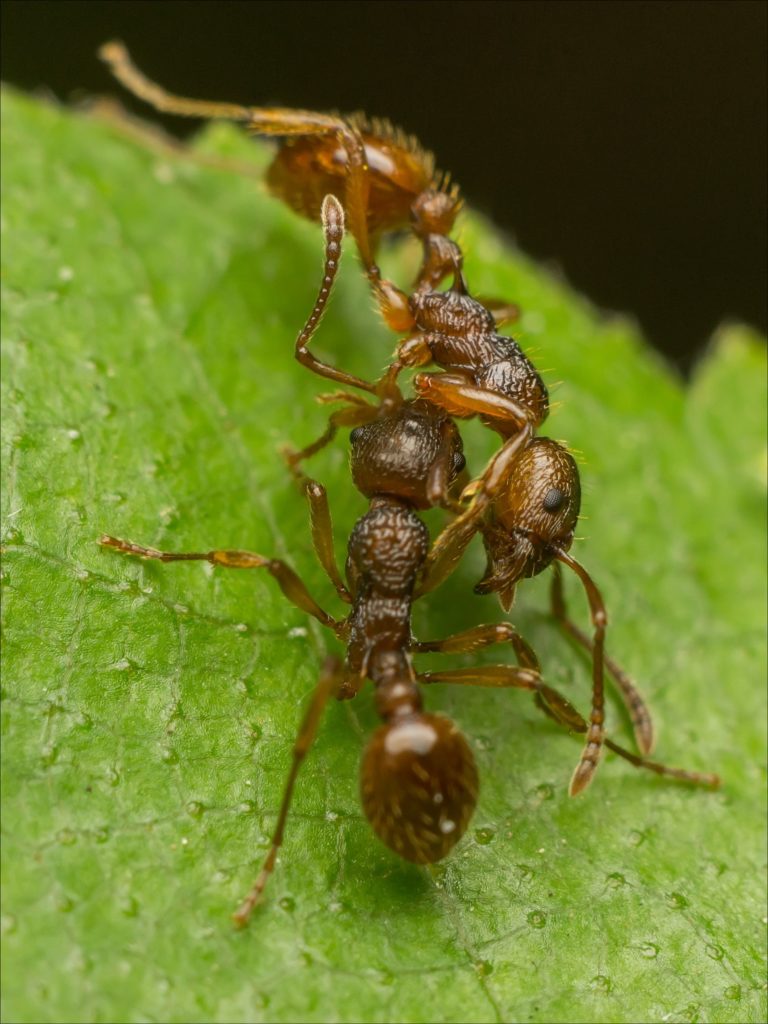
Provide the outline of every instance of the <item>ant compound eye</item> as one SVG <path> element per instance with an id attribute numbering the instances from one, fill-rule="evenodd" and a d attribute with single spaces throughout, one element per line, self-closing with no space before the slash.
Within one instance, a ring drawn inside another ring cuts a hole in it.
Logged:
<path id="1" fill-rule="evenodd" d="M 463 453 L 458 452 L 454 454 L 453 461 L 453 471 L 454 475 L 457 475 L 463 471 L 466 466 L 466 459 Z"/>
<path id="2" fill-rule="evenodd" d="M 478 789 L 478 779 L 474 758 L 465 738 L 451 720 L 441 716 L 414 713 L 385 724 L 374 733 L 363 756 L 361 771 L 361 795 L 365 813 L 378 837 L 399 856 L 416 863 L 432 863 L 445 857 L 465 831 L 475 807 Z"/>
<path id="3" fill-rule="evenodd" d="M 549 512 L 554 513 L 560 510 L 567 499 L 567 495 L 563 491 L 556 487 L 552 487 L 547 492 L 543 500 L 543 508 Z"/>

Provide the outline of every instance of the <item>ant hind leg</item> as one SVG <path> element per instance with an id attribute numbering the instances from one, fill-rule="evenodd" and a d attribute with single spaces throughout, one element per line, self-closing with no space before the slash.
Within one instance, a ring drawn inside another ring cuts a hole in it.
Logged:
<path id="1" fill-rule="evenodd" d="M 291 768 L 285 786 L 277 823 L 267 855 L 257 878 L 248 894 L 232 916 L 236 926 L 243 927 L 247 922 L 253 910 L 259 903 L 266 885 L 274 869 L 279 849 L 282 844 L 287 817 L 298 772 L 316 737 L 321 718 L 328 701 L 342 686 L 344 679 L 344 670 L 338 659 L 330 657 L 325 661 L 316 687 L 294 742 Z"/>
<path id="2" fill-rule="evenodd" d="M 538 673 L 528 668 L 503 665 L 491 665 L 436 672 L 418 673 L 417 680 L 424 684 L 447 683 L 498 688 L 517 688 L 532 692 L 537 707 L 557 724 L 571 732 L 588 734 L 589 726 L 587 722 L 565 697 L 542 681 Z M 606 747 L 633 765 L 666 777 L 693 784 L 716 787 L 722 783 L 718 774 L 692 771 L 668 766 L 634 754 L 613 741 L 608 737 L 604 737 L 603 742 Z M 583 785 L 576 793 L 571 785 L 570 794 L 575 795 L 584 788 Z"/>
<path id="3" fill-rule="evenodd" d="M 651 713 L 641 694 L 631 679 L 617 663 L 607 655 L 603 655 L 605 666 L 617 685 L 629 714 L 633 727 L 635 738 L 641 753 L 645 755 L 651 753 L 654 745 L 654 729 Z M 594 648 L 592 640 L 569 618 L 565 599 L 561 569 L 556 561 L 552 566 L 553 572 L 551 591 L 551 609 L 553 616 L 564 631 L 578 642 L 594 658 Z"/>

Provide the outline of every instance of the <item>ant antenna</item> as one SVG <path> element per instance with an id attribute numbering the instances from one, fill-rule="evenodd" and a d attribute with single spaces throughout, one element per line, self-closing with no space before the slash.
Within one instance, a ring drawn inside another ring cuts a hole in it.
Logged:
<path id="1" fill-rule="evenodd" d="M 98 55 L 110 68 L 113 75 L 127 90 L 159 111 L 176 115 L 209 119 L 222 119 L 240 121 L 248 121 L 252 118 L 249 108 L 241 105 L 219 102 L 197 100 L 173 95 L 149 79 L 133 64 L 127 49 L 121 41 L 111 41 L 104 44 L 99 48 Z"/>
<path id="2" fill-rule="evenodd" d="M 341 244 L 344 234 L 344 213 L 341 203 L 332 193 L 323 198 L 321 209 L 321 218 L 325 243 L 323 280 L 311 313 L 298 335 L 296 342 L 296 354 L 309 355 L 306 346 L 317 328 L 327 306 L 333 284 L 339 267 L 342 250 Z"/>
<path id="3" fill-rule="evenodd" d="M 339 200 L 332 194 L 327 194 L 323 200 L 321 208 L 321 217 L 325 242 L 324 268 L 322 282 L 313 309 L 297 337 L 295 345 L 295 357 L 300 363 L 319 375 L 349 386 L 353 386 L 371 393 L 377 393 L 375 385 L 329 365 L 316 358 L 308 349 L 308 344 L 314 334 L 327 307 L 333 285 L 340 263 L 345 222 L 344 210 Z"/>

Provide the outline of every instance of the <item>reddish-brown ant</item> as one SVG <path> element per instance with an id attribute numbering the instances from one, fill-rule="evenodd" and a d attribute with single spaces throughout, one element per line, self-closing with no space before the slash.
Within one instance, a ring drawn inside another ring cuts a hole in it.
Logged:
<path id="1" fill-rule="evenodd" d="M 256 882 L 233 918 L 240 926 L 248 920 L 273 870 L 282 840 L 298 769 L 313 741 L 325 705 L 330 698 L 354 698 L 367 677 L 374 683 L 377 710 L 383 722 L 364 751 L 361 770 L 361 793 L 364 810 L 378 836 L 400 856 L 418 863 L 431 863 L 445 856 L 464 832 L 477 800 L 478 779 L 473 755 L 464 737 L 449 719 L 424 711 L 418 684 L 449 683 L 526 689 L 534 694 L 538 707 L 570 731 L 587 732 L 587 724 L 566 699 L 542 681 L 534 652 L 510 624 L 478 626 L 439 641 L 417 642 L 411 634 L 410 617 L 414 595 L 431 589 L 433 573 L 445 574 L 443 561 L 437 561 L 419 512 L 443 498 L 463 466 L 462 441 L 453 421 L 435 405 L 418 399 L 379 407 L 351 400 L 346 423 L 358 423 L 351 435 L 352 480 L 371 503 L 350 534 L 344 581 L 334 558 L 330 512 L 324 487 L 296 471 L 309 502 L 312 534 L 316 554 L 341 599 L 352 607 L 345 619 L 333 618 L 316 602 L 295 572 L 284 562 L 247 551 L 167 552 L 103 535 L 101 545 L 132 555 L 165 562 L 203 560 L 219 567 L 268 570 L 290 601 L 332 630 L 346 645 L 345 661 L 327 660 L 294 745 L 293 759 L 270 849 Z M 344 373 L 309 359 L 308 346 L 328 299 L 341 254 L 344 214 L 338 199 L 329 194 L 321 205 L 325 239 L 324 279 L 311 316 L 298 336 L 295 350 L 305 364 L 323 376 L 346 380 Z M 466 652 L 503 641 L 512 644 L 520 664 L 420 673 L 415 672 L 411 655 L 426 652 Z M 715 785 L 716 777 L 674 769 L 637 757 L 606 738 L 605 745 L 632 763 L 664 775 Z M 454 535 L 451 543 L 461 545 L 464 539 Z"/>
<path id="2" fill-rule="evenodd" d="M 125 88 L 161 112 L 192 118 L 233 120 L 244 124 L 250 133 L 278 138 L 281 142 L 266 176 L 270 191 L 298 213 L 318 222 L 324 196 L 334 193 L 345 209 L 347 226 L 387 323 L 395 332 L 409 331 L 414 324 L 408 295 L 383 277 L 374 259 L 379 238 L 386 233 L 409 228 L 422 244 L 422 260 L 414 290 L 417 295 L 433 289 L 462 262 L 461 250 L 449 236 L 462 205 L 458 187 L 436 169 L 433 156 L 416 139 L 382 119 L 368 120 L 359 114 L 348 117 L 287 108 L 261 108 L 175 96 L 147 78 L 132 62 L 124 44 L 114 41 L 103 45 L 98 53 Z M 494 302 L 496 322 L 512 319 L 518 311 L 512 303 Z"/>

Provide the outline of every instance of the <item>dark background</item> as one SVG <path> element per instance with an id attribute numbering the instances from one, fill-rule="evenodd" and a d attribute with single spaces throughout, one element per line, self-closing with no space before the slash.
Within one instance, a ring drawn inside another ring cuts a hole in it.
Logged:
<path id="1" fill-rule="evenodd" d="M 140 67 L 171 90 L 194 96 L 256 104 L 272 103 L 384 115 L 418 135 L 460 183 L 466 196 L 537 258 L 559 265 L 573 284 L 605 308 L 635 312 L 651 341 L 683 369 L 689 368 L 719 322 L 737 318 L 765 328 L 766 232 L 766 5 L 761 2 L 473 2 L 97 2 L 6 1 L 3 5 L 2 68 L 4 80 L 31 90 L 44 88 L 66 101 L 90 93 L 121 93 L 94 55 L 98 44 L 112 37 L 125 40 Z M 166 121 L 177 133 L 190 130 L 186 122 Z"/>

